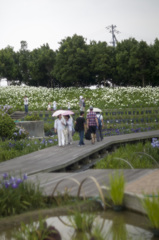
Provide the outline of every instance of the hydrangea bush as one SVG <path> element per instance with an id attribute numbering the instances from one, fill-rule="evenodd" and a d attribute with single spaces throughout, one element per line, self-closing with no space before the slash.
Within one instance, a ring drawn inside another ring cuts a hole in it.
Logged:
<path id="1" fill-rule="evenodd" d="M 12 105 L 14 109 L 19 110 L 24 110 L 23 99 L 26 94 L 29 99 L 29 110 L 46 110 L 49 102 L 57 101 L 57 109 L 63 108 L 67 108 L 69 101 L 72 109 L 79 109 L 79 97 L 82 96 L 85 98 L 86 106 L 87 108 L 91 105 L 104 109 L 136 107 L 155 107 L 159 106 L 159 87 L 148 87 L 144 88 L 138 87 L 118 87 L 113 89 L 111 88 L 99 88 L 95 89 L 85 88 L 55 88 L 55 89 L 43 87 L 32 87 L 24 86 L 26 87 L 18 86 L 10 86 L 6 87 L 0 87 L 0 104 L 5 105 Z"/>

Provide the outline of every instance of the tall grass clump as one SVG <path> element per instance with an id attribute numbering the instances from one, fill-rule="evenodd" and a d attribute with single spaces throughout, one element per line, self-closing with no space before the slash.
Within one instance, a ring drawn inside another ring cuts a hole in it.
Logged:
<path id="1" fill-rule="evenodd" d="M 94 221 L 96 216 L 93 214 L 82 213 L 79 211 L 77 211 L 72 214 L 74 215 L 68 216 L 69 226 L 74 228 L 76 231 L 83 232 L 90 232 L 92 228 L 93 224 Z"/>
<path id="2" fill-rule="evenodd" d="M 3 216 L 8 216 L 21 213 L 29 210 L 36 209 L 46 206 L 45 205 L 44 199 L 42 195 L 42 191 L 39 186 L 32 183 L 27 180 L 27 176 L 25 173 L 22 177 L 17 177 L 11 176 L 4 172 L 3 177 L 0 181 L 0 216 L 5 217 Z"/>
<path id="3" fill-rule="evenodd" d="M 149 220 L 151 228 L 157 229 L 159 232 L 159 192 L 156 194 L 158 195 L 152 194 L 152 196 L 145 196 L 143 200 L 142 201 L 142 205 L 145 210 Z"/>
<path id="4" fill-rule="evenodd" d="M 109 179 L 110 185 L 110 193 L 111 199 L 114 205 L 118 205 L 121 206 L 123 205 L 124 191 L 125 185 L 125 181 L 123 173 L 119 173 L 117 170 L 114 175 L 110 175 Z"/>

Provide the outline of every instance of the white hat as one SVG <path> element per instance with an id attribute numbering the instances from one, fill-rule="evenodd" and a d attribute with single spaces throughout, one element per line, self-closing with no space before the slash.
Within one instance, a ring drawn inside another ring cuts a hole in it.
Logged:
<path id="1" fill-rule="evenodd" d="M 81 99 L 84 97 L 80 96 L 80 100 Z"/>

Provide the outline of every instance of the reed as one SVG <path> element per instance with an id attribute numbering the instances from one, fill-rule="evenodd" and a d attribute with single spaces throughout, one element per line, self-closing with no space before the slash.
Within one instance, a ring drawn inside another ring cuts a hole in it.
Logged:
<path id="1" fill-rule="evenodd" d="M 110 183 L 110 195 L 114 205 L 121 205 L 123 204 L 124 192 L 125 185 L 125 181 L 123 173 L 119 173 L 117 170 L 114 175 L 110 175 L 109 179 Z"/>
<path id="2" fill-rule="evenodd" d="M 142 205 L 145 210 L 149 220 L 150 224 L 151 227 L 155 229 L 158 229 L 159 231 L 159 191 L 157 195 L 153 194 L 150 196 L 146 196 L 142 201 Z"/>

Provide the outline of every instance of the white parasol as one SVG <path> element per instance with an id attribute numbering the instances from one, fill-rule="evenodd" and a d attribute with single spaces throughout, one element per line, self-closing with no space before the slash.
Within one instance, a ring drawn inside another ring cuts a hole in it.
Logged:
<path id="1" fill-rule="evenodd" d="M 53 117 L 61 115 L 72 115 L 75 113 L 69 110 L 58 110 L 56 111 L 52 114 Z"/>
<path id="2" fill-rule="evenodd" d="M 102 112 L 102 110 L 98 108 L 93 108 L 93 112 L 97 112 L 95 113 L 99 112 Z M 89 109 L 86 111 L 89 112 L 91 110 Z"/>

